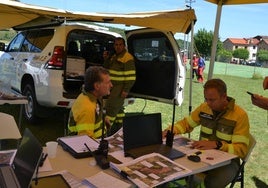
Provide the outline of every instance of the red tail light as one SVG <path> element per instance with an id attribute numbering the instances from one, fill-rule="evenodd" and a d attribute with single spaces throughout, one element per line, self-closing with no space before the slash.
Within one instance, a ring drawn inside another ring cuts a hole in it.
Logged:
<path id="1" fill-rule="evenodd" d="M 62 46 L 55 46 L 53 52 L 52 56 L 48 63 L 49 66 L 58 67 L 62 67 L 63 65 L 64 51 L 64 47 Z"/>

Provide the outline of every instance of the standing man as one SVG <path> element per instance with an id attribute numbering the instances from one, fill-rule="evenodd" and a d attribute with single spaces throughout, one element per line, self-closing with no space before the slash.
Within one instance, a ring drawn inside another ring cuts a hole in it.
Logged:
<path id="1" fill-rule="evenodd" d="M 202 56 L 199 56 L 198 61 L 198 81 L 199 83 L 203 83 L 204 79 L 203 70 L 204 72 L 205 66 L 205 61 Z"/>
<path id="2" fill-rule="evenodd" d="M 103 57 L 105 61 L 103 66 L 108 69 L 110 74 L 113 87 L 105 105 L 106 111 L 106 120 L 105 118 L 106 124 L 111 125 L 111 133 L 114 133 L 117 129 L 121 127 L 124 116 L 124 106 L 123 108 L 124 101 L 135 82 L 136 78 L 135 64 L 133 56 L 126 50 L 125 40 L 120 37 L 115 39 L 114 43 L 114 47 L 115 53 L 112 57 L 109 58 L 109 54 L 106 52 L 104 52 Z M 114 127 L 113 124 L 117 124 Z"/>
<path id="3" fill-rule="evenodd" d="M 249 138 L 249 121 L 247 113 L 242 108 L 235 104 L 235 100 L 232 98 L 227 96 L 227 88 L 225 83 L 219 79 L 211 79 L 206 82 L 204 86 L 204 94 L 205 102 L 203 103 L 192 112 L 191 115 L 175 123 L 173 133 L 178 134 L 189 133 L 195 128 L 200 125 L 201 126 L 200 133 L 200 141 L 196 141 L 191 145 L 195 148 L 201 150 L 212 149 L 216 149 L 237 155 L 240 158 L 244 158 L 248 152 Z M 237 158 L 232 160 L 230 164 L 205 172 L 206 176 L 204 180 L 205 186 L 207 188 L 224 188 L 233 180 L 239 168 L 239 159 Z M 163 137 L 166 136 L 167 132 L 170 128 L 163 131 Z"/>
<path id="4" fill-rule="evenodd" d="M 73 134 L 80 134 L 78 135 L 86 134 L 93 138 L 102 138 L 102 116 L 103 114 L 102 97 L 110 94 L 110 92 L 112 85 L 109 74 L 108 70 L 102 67 L 98 66 L 92 66 L 86 70 L 84 81 L 84 86 L 82 92 L 75 101 L 71 109 L 70 114 L 68 126 L 69 131 Z"/>
<path id="5" fill-rule="evenodd" d="M 198 56 L 197 58 L 196 54 L 194 54 L 193 57 L 192 61 L 189 62 L 192 63 L 192 78 L 193 80 L 195 75 L 198 80 Z"/>

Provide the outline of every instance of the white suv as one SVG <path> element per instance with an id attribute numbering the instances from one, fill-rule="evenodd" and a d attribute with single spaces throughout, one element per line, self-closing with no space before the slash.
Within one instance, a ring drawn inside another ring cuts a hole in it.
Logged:
<path id="1" fill-rule="evenodd" d="M 25 95 L 28 99 L 28 104 L 25 105 L 24 112 L 26 119 L 34 123 L 40 115 L 44 107 L 59 107 L 70 108 L 73 101 L 81 91 L 81 87 L 83 83 L 83 76 L 87 67 L 94 65 L 102 65 L 103 61 L 102 54 L 104 50 L 108 50 L 113 54 L 113 39 L 121 35 L 108 31 L 108 29 L 93 25 L 74 23 L 65 23 L 54 26 L 50 26 L 27 29 L 19 32 L 10 43 L 5 50 L 3 48 L 0 58 L 0 82 L 5 85 L 8 85 L 13 92 Z M 179 48 L 172 34 L 168 32 L 163 32 L 152 29 L 141 29 L 127 32 L 128 50 L 135 56 L 136 62 L 136 82 L 131 91 L 130 96 L 145 98 L 165 102 L 181 104 L 183 97 L 183 89 L 185 81 L 185 69 L 181 61 L 179 52 Z"/>

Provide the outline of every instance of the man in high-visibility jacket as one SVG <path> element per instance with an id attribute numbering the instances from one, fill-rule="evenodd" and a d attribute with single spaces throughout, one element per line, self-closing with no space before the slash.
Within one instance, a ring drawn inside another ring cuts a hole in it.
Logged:
<path id="1" fill-rule="evenodd" d="M 86 134 L 94 138 L 102 138 L 102 125 L 103 127 L 102 120 L 103 111 L 102 102 L 102 97 L 110 94 L 110 92 L 112 85 L 109 74 L 108 70 L 102 67 L 98 66 L 92 66 L 86 70 L 84 82 L 84 87 L 82 92 L 75 101 L 71 109 L 69 119 L 68 127 L 69 131 L 73 134 L 80 134 L 78 135 Z M 106 133 L 106 129 L 104 133 Z"/>
<path id="2" fill-rule="evenodd" d="M 235 104 L 235 100 L 232 98 L 227 96 L 227 88 L 225 83 L 219 79 L 211 79 L 206 82 L 204 86 L 204 95 L 205 101 L 192 112 L 191 115 L 175 123 L 173 133 L 178 134 L 188 133 L 198 126 L 201 125 L 200 134 L 200 140 L 193 142 L 192 147 L 200 150 L 213 149 L 217 149 L 237 155 L 239 157 L 231 161 L 231 163 L 225 166 L 214 169 L 206 172 L 206 175 L 204 181 L 206 188 L 224 188 L 234 179 L 239 167 L 239 158 L 243 158 L 245 157 L 248 151 L 249 141 L 249 121 L 247 113 L 242 108 Z M 170 127 L 163 131 L 163 137 L 167 136 L 167 131 L 172 128 Z"/>
<path id="3" fill-rule="evenodd" d="M 113 129 L 113 124 L 116 124 L 119 129 L 122 125 L 122 122 L 125 115 L 124 110 L 123 103 L 124 105 L 124 100 L 127 96 L 130 90 L 134 84 L 136 79 L 136 75 L 135 64 L 133 56 L 126 50 L 126 46 L 124 38 L 119 37 L 114 40 L 114 46 L 115 54 L 110 57 L 105 51 L 103 57 L 105 61 L 103 66 L 109 70 L 109 71 L 113 87 L 105 105 L 106 111 L 106 123 L 111 126 L 112 131 Z"/>

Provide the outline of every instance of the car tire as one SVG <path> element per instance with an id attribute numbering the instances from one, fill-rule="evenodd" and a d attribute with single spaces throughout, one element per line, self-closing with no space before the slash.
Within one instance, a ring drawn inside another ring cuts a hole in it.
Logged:
<path id="1" fill-rule="evenodd" d="M 32 85 L 31 84 L 27 84 L 24 88 L 23 91 L 23 95 L 27 97 L 28 103 L 29 104 L 24 105 L 23 112 L 25 119 L 29 121 L 32 125 L 33 124 L 37 123 L 38 119 L 37 112 L 38 104 L 36 100 L 36 97 L 34 89 Z"/>

